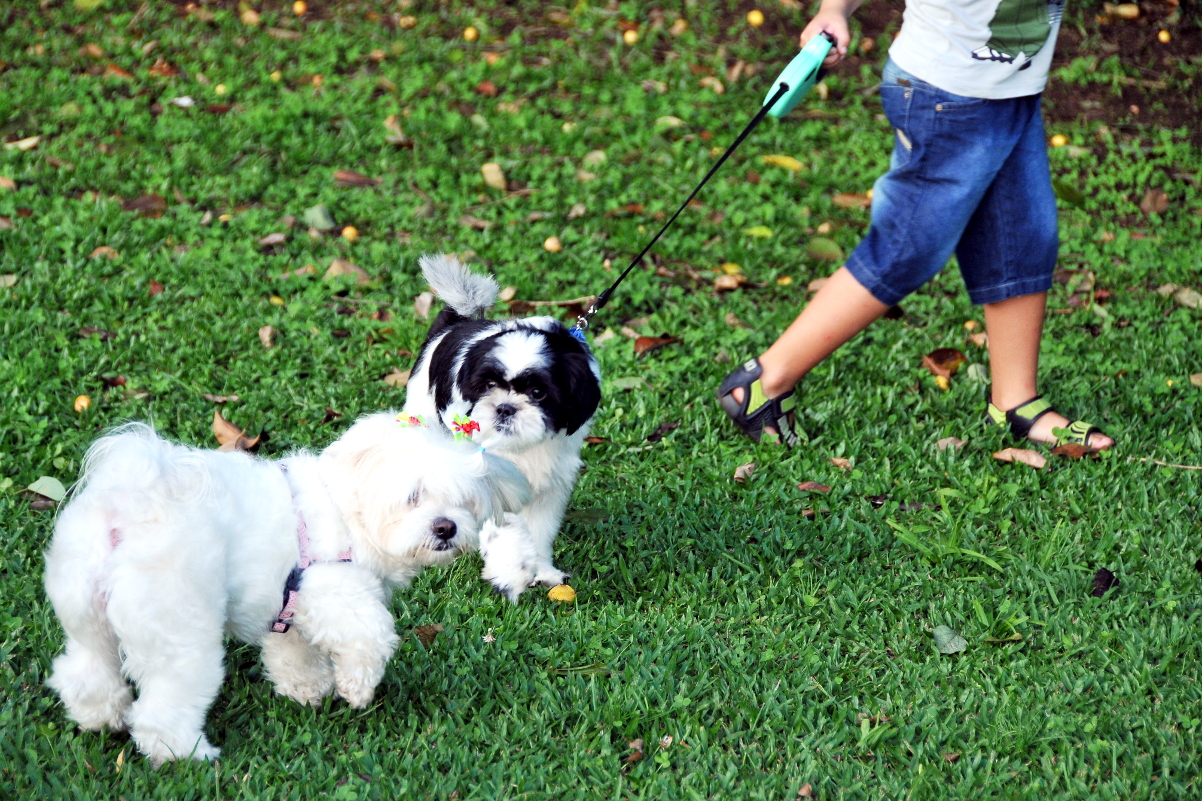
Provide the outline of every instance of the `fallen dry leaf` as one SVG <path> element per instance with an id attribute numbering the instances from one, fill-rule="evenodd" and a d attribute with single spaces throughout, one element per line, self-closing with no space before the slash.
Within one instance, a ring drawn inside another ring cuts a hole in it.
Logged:
<path id="1" fill-rule="evenodd" d="M 1031 466 L 1037 469 L 1040 469 L 1045 466 L 1047 460 L 1045 456 L 1038 452 L 1030 450 L 1013 448 L 1007 448 L 993 454 L 993 458 L 1000 461 L 1011 462 L 1020 462 Z"/>
<path id="2" fill-rule="evenodd" d="M 810 783 L 805 783 L 798 789 L 798 798 L 811 799 L 813 798 L 813 789 Z"/>
<path id="3" fill-rule="evenodd" d="M 587 213 L 587 209 L 585 205 L 581 203 L 575 203 L 570 209 L 567 215 L 567 220 L 572 220 L 577 219 L 583 216 Z"/>
<path id="4" fill-rule="evenodd" d="M 342 169 L 337 169 L 333 174 L 335 185 L 340 186 L 350 186 L 361 187 L 374 186 L 382 183 L 382 179 L 370 177 L 354 171 Z"/>
<path id="5" fill-rule="evenodd" d="M 651 442 L 659 442 L 668 433 L 676 429 L 680 426 L 680 422 L 666 422 L 660 424 L 654 432 L 648 436 L 646 441 Z"/>
<path id="6" fill-rule="evenodd" d="M 849 209 L 858 208 L 868 208 L 871 204 L 871 199 L 864 193 L 836 193 L 832 198 L 833 204 L 841 208 Z"/>
<path id="7" fill-rule="evenodd" d="M 846 471 L 851 471 L 853 468 L 851 461 L 849 459 L 842 457 L 834 457 L 829 460 L 831 464 Z"/>
<path id="8" fill-rule="evenodd" d="M 1154 213 L 1160 214 L 1166 211 L 1169 206 L 1169 199 L 1166 193 L 1161 188 L 1150 188 L 1146 192 L 1138 207 L 1143 211 L 1145 215 L 1150 215 Z"/>
<path id="9" fill-rule="evenodd" d="M 430 292 L 423 292 L 415 297 L 413 307 L 415 312 L 420 319 L 427 319 L 431 310 L 434 299 L 434 295 Z"/>
<path id="10" fill-rule="evenodd" d="M 355 278 L 355 283 L 360 285 L 369 283 L 371 279 L 362 268 L 350 262 L 340 258 L 335 258 L 331 263 L 324 275 L 322 280 L 330 280 L 342 276 L 351 276 Z"/>
<path id="11" fill-rule="evenodd" d="M 704 76 L 699 81 L 699 86 L 711 89 L 714 93 L 720 95 L 725 93 L 725 87 L 720 79 L 713 76 Z"/>
<path id="12" fill-rule="evenodd" d="M 302 277 L 316 274 L 317 270 L 316 266 L 309 264 L 295 270 L 287 272 L 278 276 L 279 280 L 295 277 Z"/>
<path id="13" fill-rule="evenodd" d="M 743 322 L 732 312 L 727 312 L 724 317 L 724 322 L 728 325 L 734 327 L 751 328 Z"/>
<path id="14" fill-rule="evenodd" d="M 1195 310 L 1202 309 L 1202 294 L 1192 288 L 1184 287 L 1177 290 L 1173 293 L 1173 299 L 1180 305 L 1187 308 Z"/>
<path id="15" fill-rule="evenodd" d="M 622 759 L 625 764 L 632 764 L 637 762 L 643 758 L 644 754 L 643 750 L 644 746 L 644 740 L 641 738 L 627 742 L 631 753 Z"/>
<path id="16" fill-rule="evenodd" d="M 394 387 L 405 387 L 410 379 L 411 373 L 411 368 L 404 370 L 396 370 L 383 377 L 383 381 L 387 384 Z"/>
<path id="17" fill-rule="evenodd" d="M 953 348 L 939 348 L 922 357 L 922 365 L 928 369 L 933 375 L 949 378 L 966 362 L 966 356 L 960 351 Z"/>
<path id="18" fill-rule="evenodd" d="M 117 375 L 112 377 L 100 376 L 100 380 L 104 383 L 106 387 L 113 388 L 123 387 L 127 385 L 127 379 L 122 375 Z"/>
<path id="19" fill-rule="evenodd" d="M 145 217 L 156 218 L 163 216 L 167 209 L 167 204 L 164 198 L 156 194 L 146 194 L 123 203 L 122 210 L 136 212 Z"/>
<path id="20" fill-rule="evenodd" d="M 267 235 L 259 239 L 257 243 L 260 247 L 271 247 L 282 244 L 287 240 L 287 234 L 275 232 Z"/>
<path id="21" fill-rule="evenodd" d="M 110 259 L 114 259 L 118 258 L 120 254 L 116 250 L 109 246 L 99 246 L 92 251 L 89 255 L 89 258 L 94 258 L 106 257 Z"/>
<path id="22" fill-rule="evenodd" d="M 219 443 L 218 450 L 222 452 L 241 451 L 249 451 L 259 443 L 260 435 L 249 439 L 242 430 L 232 423 L 224 419 L 219 410 L 215 410 L 212 426 L 213 433 Z"/>
<path id="23" fill-rule="evenodd" d="M 302 39 L 302 32 L 275 27 L 267 27 L 264 32 L 269 36 L 276 39 L 290 41 L 297 41 Z"/>
<path id="24" fill-rule="evenodd" d="M 736 290 L 747 280 L 745 276 L 740 274 L 724 274 L 714 278 L 714 289 L 719 292 Z"/>
<path id="25" fill-rule="evenodd" d="M 1058 446 L 1050 451 L 1054 455 L 1064 456 L 1073 460 L 1077 460 L 1089 456 L 1094 456 L 1099 452 L 1082 444 L 1069 442 Z"/>
<path id="26" fill-rule="evenodd" d="M 966 440 L 961 439 L 954 437 L 945 437 L 936 442 L 936 448 L 941 452 L 950 447 L 954 449 L 957 449 L 967 444 Z"/>
<path id="27" fill-rule="evenodd" d="M 413 630 L 421 643 L 424 647 L 429 648 L 435 640 L 439 633 L 443 632 L 446 629 L 440 624 L 435 623 L 415 627 Z"/>
<path id="28" fill-rule="evenodd" d="M 219 395 L 206 393 L 202 393 L 201 397 L 212 402 L 217 403 L 236 402 L 240 400 L 239 396 L 235 394 L 225 395 Z"/>
<path id="29" fill-rule="evenodd" d="M 589 436 L 584 439 L 586 444 L 604 444 L 610 442 L 609 438 L 598 436 L 592 435 L 594 436 Z"/>
<path id="30" fill-rule="evenodd" d="M 414 144 L 413 140 L 403 132 L 397 114 L 390 114 L 384 121 L 384 125 L 388 133 L 385 138 L 385 141 L 398 147 L 413 148 Z"/>
<path id="31" fill-rule="evenodd" d="M 988 343 L 988 334 L 985 332 L 977 332 L 969 335 L 969 340 L 979 347 L 985 347 Z"/>
<path id="32" fill-rule="evenodd" d="M 172 77 L 180 74 L 180 70 L 168 62 L 160 56 L 149 69 L 149 73 L 161 77 Z"/>
<path id="33" fill-rule="evenodd" d="M 830 491 L 831 487 L 814 481 L 808 481 L 797 484 L 797 489 L 804 492 L 817 492 L 826 493 Z"/>
<path id="34" fill-rule="evenodd" d="M 459 222 L 468 227 L 481 231 L 486 231 L 494 225 L 493 222 L 480 219 L 471 215 L 465 214 L 460 217 Z"/>
<path id="35" fill-rule="evenodd" d="M 1189 380 L 1192 385 L 1196 387 L 1202 388 L 1202 373 L 1197 373 L 1189 375 Z"/>
<path id="36" fill-rule="evenodd" d="M 514 299 L 516 295 L 517 289 L 515 286 L 506 286 L 500 290 L 497 298 L 503 302 L 508 302 Z"/>
<path id="37" fill-rule="evenodd" d="M 152 297 L 164 292 L 164 285 L 154 279 L 150 279 L 148 282 L 148 295 Z"/>
<path id="38" fill-rule="evenodd" d="M 1096 573 L 1091 583 L 1091 596 L 1099 598 L 1104 596 L 1106 592 L 1119 583 L 1114 573 L 1105 568 L 1100 568 Z"/>
<path id="39" fill-rule="evenodd" d="M 38 145 L 42 138 L 39 134 L 11 142 L 4 143 L 4 150 L 12 150 L 27 151 L 32 149 Z"/>
<path id="40" fill-rule="evenodd" d="M 481 166 L 481 174 L 487 186 L 500 191 L 506 191 L 508 184 L 502 168 L 496 162 L 487 162 Z"/>
<path id="41" fill-rule="evenodd" d="M 959 752 L 941 752 L 944 759 L 948 764 L 954 763 L 960 759 L 961 755 Z"/>
<path id="42" fill-rule="evenodd" d="M 733 480 L 739 483 L 745 483 L 745 481 L 751 477 L 756 467 L 755 463 L 750 462 L 738 466 L 734 471 Z"/>
<path id="43" fill-rule="evenodd" d="M 110 63 L 105 68 L 103 75 L 106 78 L 115 78 L 121 80 L 133 80 L 134 76 L 126 70 L 115 64 Z"/>
<path id="44" fill-rule="evenodd" d="M 652 351 L 663 347 L 669 344 L 680 342 L 680 338 L 674 337 L 665 333 L 658 337 L 644 336 L 639 336 L 635 339 L 634 346 L 635 355 L 640 357 Z"/>
<path id="45" fill-rule="evenodd" d="M 0 189 L 11 191 L 15 191 L 17 187 L 16 183 L 10 178 L 4 176 L 0 176 Z"/>
<path id="46" fill-rule="evenodd" d="M 476 85 L 475 92 L 480 95 L 492 98 L 496 97 L 500 93 L 498 88 L 491 80 L 484 80 Z"/>
<path id="47" fill-rule="evenodd" d="M 274 328 L 269 325 L 264 325 L 258 331 L 258 336 L 264 348 L 269 349 L 273 348 L 273 342 Z"/>

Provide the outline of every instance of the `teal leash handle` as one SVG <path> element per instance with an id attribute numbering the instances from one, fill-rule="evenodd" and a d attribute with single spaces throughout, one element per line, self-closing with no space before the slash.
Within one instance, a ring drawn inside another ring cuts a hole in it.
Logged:
<path id="1" fill-rule="evenodd" d="M 607 304 L 616 288 L 641 261 L 660 237 L 671 225 L 741 143 L 768 114 L 780 118 L 793 109 L 804 95 L 824 74 L 821 65 L 835 40 L 825 31 L 812 39 L 781 73 L 758 112 L 712 167 L 684 202 L 611 285 L 598 296 L 586 311 L 577 318 L 576 324 L 568 333 L 583 343 L 591 318 Z"/>

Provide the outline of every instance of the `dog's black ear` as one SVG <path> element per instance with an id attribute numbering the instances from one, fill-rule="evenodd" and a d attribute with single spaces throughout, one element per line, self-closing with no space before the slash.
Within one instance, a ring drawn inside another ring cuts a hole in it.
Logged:
<path id="1" fill-rule="evenodd" d="M 599 405 L 601 398 L 599 382 L 591 369 L 589 358 L 585 353 L 563 353 L 561 366 L 564 370 L 566 394 L 562 400 L 559 423 L 566 429 L 569 435 L 573 434 L 593 416 Z"/>

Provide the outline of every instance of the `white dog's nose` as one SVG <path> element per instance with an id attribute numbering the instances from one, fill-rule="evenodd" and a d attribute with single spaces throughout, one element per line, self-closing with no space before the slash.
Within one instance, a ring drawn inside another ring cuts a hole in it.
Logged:
<path id="1" fill-rule="evenodd" d="M 454 537 L 457 530 L 456 524 L 450 519 L 443 517 L 435 520 L 432 524 L 432 532 L 441 540 L 446 541 Z"/>

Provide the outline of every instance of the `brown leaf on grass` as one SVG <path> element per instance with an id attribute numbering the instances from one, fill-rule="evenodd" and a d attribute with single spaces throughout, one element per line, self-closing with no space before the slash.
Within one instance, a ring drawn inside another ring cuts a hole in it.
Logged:
<path id="1" fill-rule="evenodd" d="M 57 502 L 48 497 L 29 489 L 23 489 L 17 494 L 29 502 L 30 509 L 34 511 L 45 511 L 57 508 Z"/>
<path id="2" fill-rule="evenodd" d="M 739 288 L 747 280 L 745 275 L 739 274 L 724 274 L 716 277 L 713 284 L 715 290 L 719 292 L 731 291 Z"/>
<path id="3" fill-rule="evenodd" d="M 0 215 L 0 230 L 10 229 L 14 227 L 13 226 L 10 218 L 6 216 Z"/>
<path id="4" fill-rule="evenodd" d="M 134 76 L 126 70 L 115 64 L 110 63 L 105 68 L 103 75 L 106 78 L 114 78 L 122 80 L 133 80 Z"/>
<path id="5" fill-rule="evenodd" d="M 95 259 L 96 258 L 105 257 L 111 260 L 118 258 L 120 254 L 116 250 L 109 246 L 99 246 L 92 251 L 89 255 L 89 258 Z"/>
<path id="6" fill-rule="evenodd" d="M 79 329 L 79 336 L 82 338 L 88 338 L 96 334 L 101 341 L 107 341 L 115 338 L 117 336 L 114 332 L 103 330 L 97 327 L 91 326 L 87 326 Z"/>
<path id="7" fill-rule="evenodd" d="M 475 230 L 485 231 L 492 227 L 495 223 L 478 218 L 472 215 L 464 214 L 459 219 L 460 223 Z"/>
<path id="8" fill-rule="evenodd" d="M 969 335 L 969 339 L 978 347 L 985 347 L 988 343 L 988 334 L 985 332 L 977 332 Z"/>
<path id="9" fill-rule="evenodd" d="M 851 461 L 849 459 L 842 457 L 834 457 L 829 460 L 831 464 L 845 471 L 851 471 L 853 468 Z"/>
<path id="10" fill-rule="evenodd" d="M 799 788 L 797 798 L 811 799 L 814 797 L 813 793 L 813 789 L 810 783 L 805 783 Z"/>
<path id="11" fill-rule="evenodd" d="M 268 27 L 263 30 L 267 35 L 278 40 L 293 41 L 299 41 L 302 37 L 302 32 L 276 27 Z"/>
<path id="12" fill-rule="evenodd" d="M 230 104 L 208 104 L 205 110 L 209 113 L 220 116 L 229 112 L 234 107 Z"/>
<path id="13" fill-rule="evenodd" d="M 943 757 L 947 763 L 951 764 L 954 763 L 960 759 L 961 755 L 959 752 L 941 752 Z"/>
<path id="14" fill-rule="evenodd" d="M 241 451 L 249 451 L 259 443 L 260 435 L 249 439 L 242 430 L 232 423 L 224 419 L 219 410 L 215 410 L 212 426 L 213 433 L 219 444 L 218 450 L 222 452 Z"/>
<path id="15" fill-rule="evenodd" d="M 403 132 L 397 114 L 391 114 L 384 121 L 384 125 L 388 132 L 385 138 L 385 141 L 398 147 L 407 148 L 413 148 L 414 144 L 413 140 Z"/>
<path id="16" fill-rule="evenodd" d="M 1169 199 L 1166 193 L 1161 188 L 1150 188 L 1146 192 L 1139 205 L 1139 207 L 1144 214 L 1149 216 L 1154 213 L 1161 214 L 1167 210 L 1169 206 Z"/>
<path id="17" fill-rule="evenodd" d="M 1193 386 L 1197 387 L 1202 388 L 1202 373 L 1197 373 L 1189 375 L 1189 381 Z"/>
<path id="18" fill-rule="evenodd" d="M 343 414 L 340 413 L 329 407 L 327 407 L 323 418 L 319 424 L 319 426 L 323 426 L 335 420 L 343 417 Z"/>
<path id="19" fill-rule="evenodd" d="M 333 176 L 336 186 L 350 186 L 361 187 L 374 186 L 382 183 L 382 179 L 370 177 L 354 171 L 342 169 L 338 169 L 334 171 Z"/>
<path id="20" fill-rule="evenodd" d="M 733 476 L 733 480 L 738 483 L 745 483 L 753 474 L 756 467 L 755 463 L 749 462 L 738 466 L 735 470 Z"/>
<path id="21" fill-rule="evenodd" d="M 257 243 L 262 248 L 273 247 L 284 243 L 287 239 L 287 234 L 276 232 L 267 235 L 259 239 Z"/>
<path id="22" fill-rule="evenodd" d="M 1095 457 L 1098 451 L 1081 444 L 1069 442 L 1058 446 L 1050 452 L 1054 455 L 1064 456 L 1073 460 L 1078 460 L 1085 457 Z"/>
<path id="23" fill-rule="evenodd" d="M 127 383 L 127 379 L 122 374 L 110 377 L 106 376 L 100 376 L 100 380 L 106 387 L 113 388 L 124 387 Z"/>
<path id="24" fill-rule="evenodd" d="M 236 394 L 220 395 L 206 393 L 202 393 L 201 397 L 211 402 L 219 404 L 229 402 L 235 402 L 240 401 L 240 397 Z"/>
<path id="25" fill-rule="evenodd" d="M 646 441 L 654 443 L 661 441 L 666 434 L 676 429 L 680 426 L 680 422 L 665 422 L 660 424 L 654 432 L 648 436 Z"/>
<path id="26" fill-rule="evenodd" d="M 610 218 L 621 217 L 643 213 L 644 209 L 643 204 L 631 202 L 626 204 L 618 209 L 611 210 L 605 213 L 605 217 Z"/>
<path id="27" fill-rule="evenodd" d="M 939 348 L 922 357 L 922 365 L 928 369 L 933 375 L 949 378 L 966 362 L 966 357 L 961 351 L 951 348 Z"/>
<path id="28" fill-rule="evenodd" d="M 330 280 L 342 276 L 351 276 L 355 279 L 355 283 L 360 285 L 369 283 L 371 279 L 363 268 L 341 258 L 335 258 L 330 265 L 323 277 L 323 280 Z"/>
<path id="29" fill-rule="evenodd" d="M 395 370 L 383 377 L 383 381 L 387 384 L 394 387 L 403 387 L 407 385 L 411 375 L 411 368 L 404 370 Z"/>
<path id="30" fill-rule="evenodd" d="M 165 78 L 180 75 L 180 70 L 168 62 L 160 56 L 149 69 L 149 73 L 156 76 Z"/>
<path id="31" fill-rule="evenodd" d="M 152 297 L 164 292 L 164 285 L 154 279 L 150 279 L 148 283 L 148 295 Z"/>
<path id="32" fill-rule="evenodd" d="M 622 759 L 625 764 L 634 764 L 643 758 L 644 754 L 644 740 L 639 738 L 628 742 L 628 748 L 632 752 Z"/>
<path id="33" fill-rule="evenodd" d="M 434 295 L 429 292 L 423 292 L 415 297 L 413 307 L 416 314 L 421 319 L 427 319 L 431 310 L 434 299 Z"/>
<path id="34" fill-rule="evenodd" d="M 415 627 L 413 631 L 423 646 L 428 649 L 432 645 L 439 633 L 443 632 L 446 629 L 440 624 L 435 623 Z"/>
<path id="35" fill-rule="evenodd" d="M 610 442 L 609 438 L 598 436 L 587 436 L 584 441 L 587 444 L 604 444 Z"/>
<path id="36" fill-rule="evenodd" d="M 271 349 L 273 345 L 274 328 L 269 325 L 264 325 L 258 331 L 258 336 L 262 344 L 265 349 Z"/>
<path id="37" fill-rule="evenodd" d="M 797 484 L 797 489 L 804 492 L 817 492 L 826 493 L 830 491 L 831 487 L 815 481 L 808 481 Z"/>
<path id="38" fill-rule="evenodd" d="M 993 458 L 1000 461 L 1011 462 L 1021 462 L 1037 469 L 1040 469 L 1046 465 L 1047 459 L 1041 453 L 1031 450 L 1012 448 L 1006 448 L 993 454 Z"/>
<path id="39" fill-rule="evenodd" d="M 163 216 L 167 209 L 167 204 L 164 198 L 156 194 L 146 194 L 123 203 L 123 210 L 138 213 L 145 217 L 156 218 Z"/>
<path id="40" fill-rule="evenodd" d="M 743 322 L 732 312 L 727 312 L 724 317 L 724 322 L 728 325 L 734 327 L 751 328 Z"/>
<path id="41" fill-rule="evenodd" d="M 1202 294 L 1191 288 L 1183 287 L 1176 290 L 1173 294 L 1173 299 L 1180 305 L 1187 308 L 1195 310 L 1202 309 Z"/>
<path id="42" fill-rule="evenodd" d="M 499 93 L 498 87 L 491 81 L 486 79 L 477 84 L 475 88 L 475 92 L 480 95 L 492 98 L 496 97 Z"/>
<path id="43" fill-rule="evenodd" d="M 15 191 L 17 187 L 16 183 L 10 178 L 4 176 L 0 176 L 0 189 L 11 191 Z"/>
<path id="44" fill-rule="evenodd" d="M 849 209 L 856 208 L 868 208 L 871 204 L 871 200 L 865 193 L 837 193 L 832 198 L 833 204 L 841 208 Z"/>
<path id="45" fill-rule="evenodd" d="M 943 451 L 950 447 L 954 449 L 957 449 L 964 446 L 968 441 L 954 437 L 946 437 L 939 440 L 935 443 L 937 449 L 942 452 Z"/>
<path id="46" fill-rule="evenodd" d="M 634 346 L 634 351 L 636 356 L 640 357 L 652 351 L 674 343 L 681 342 L 680 338 L 671 336 L 665 333 L 658 337 L 646 336 L 640 336 L 635 339 Z"/>

